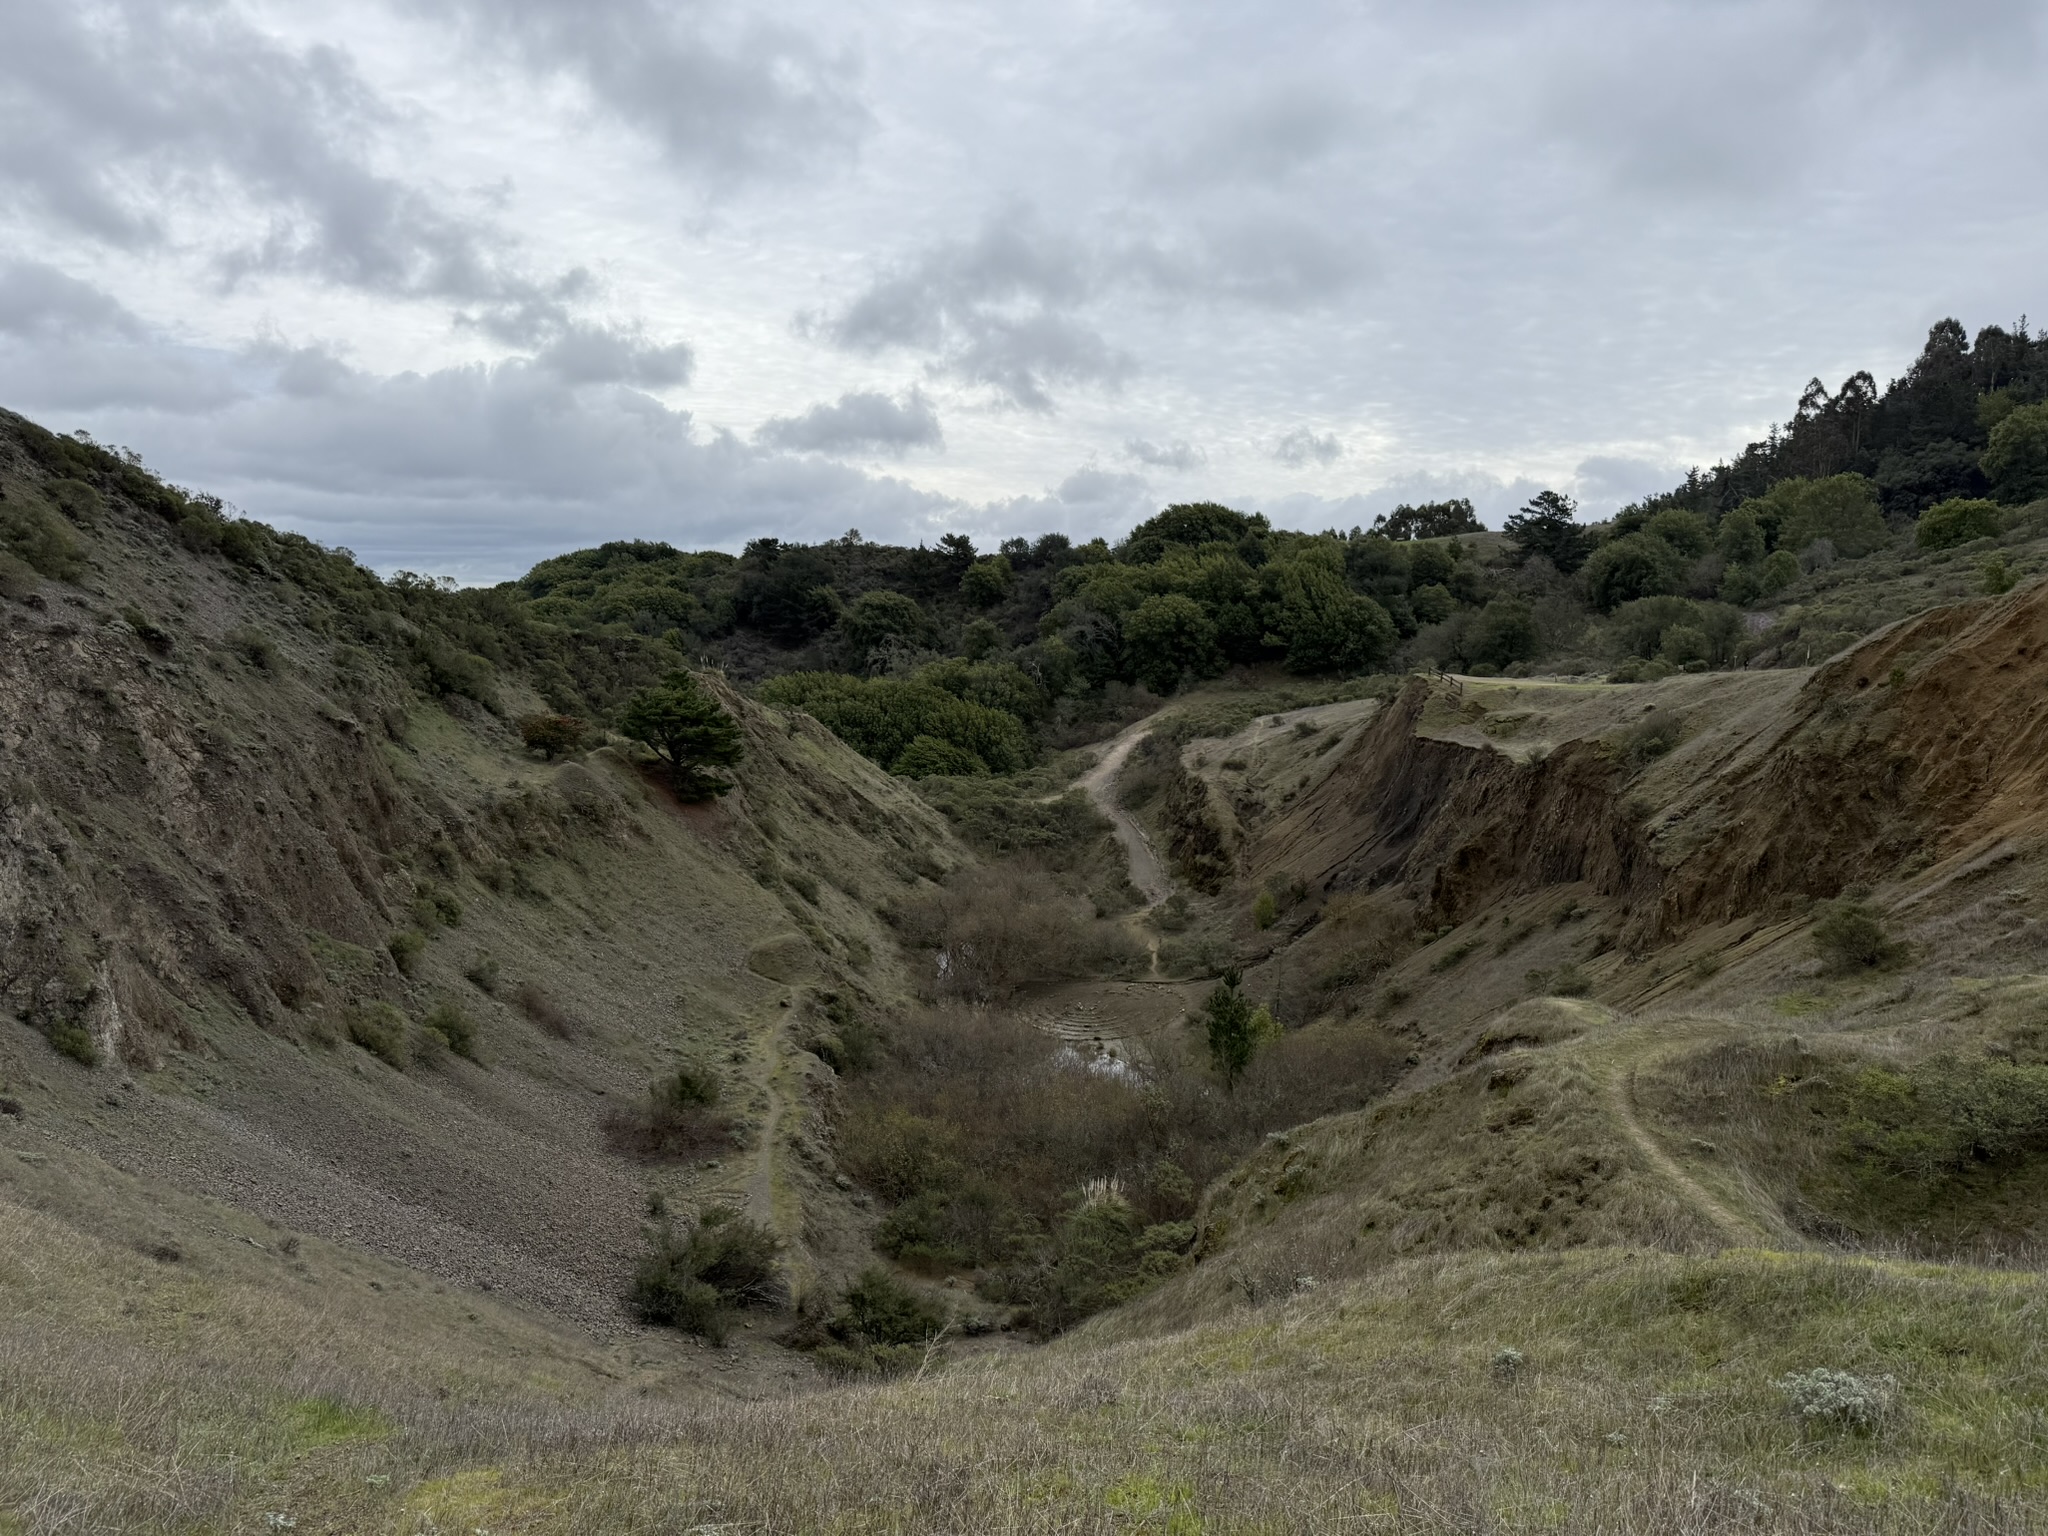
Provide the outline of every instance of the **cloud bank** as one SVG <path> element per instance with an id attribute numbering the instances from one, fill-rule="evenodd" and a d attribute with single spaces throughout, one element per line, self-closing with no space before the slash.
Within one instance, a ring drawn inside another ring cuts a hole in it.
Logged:
<path id="1" fill-rule="evenodd" d="M 1167 499 L 1221 499 L 1307 526 L 1349 526 L 1401 502 L 1467 494 L 1491 522 L 1546 485 L 1601 515 L 1736 447 L 1785 414 L 1808 376 L 1899 372 L 1944 313 L 1974 326 L 2036 310 L 2048 208 L 2025 195 L 2048 124 L 2042 8 L 2020 0 L 1877 0 L 1849 25 L 1827 0 L 1352 7 L 900 7 L 859 13 L 810 1 L 343 0 L 315 9 L 233 0 L 0 2 L 0 404 L 138 448 L 163 473 L 358 551 L 372 562 L 490 580 L 557 549 L 624 533 L 733 548 L 750 536 L 820 537 L 856 523 L 876 538 L 1120 531 Z"/>

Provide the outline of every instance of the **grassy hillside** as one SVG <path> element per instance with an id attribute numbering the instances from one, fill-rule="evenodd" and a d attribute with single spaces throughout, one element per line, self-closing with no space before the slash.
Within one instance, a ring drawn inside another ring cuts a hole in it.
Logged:
<path id="1" fill-rule="evenodd" d="M 972 1359 L 901 1382 L 741 1403 L 624 1392 L 604 1360 L 564 1358 L 484 1304 L 269 1285 L 227 1252 L 170 1267 L 8 1204 L 0 1273 L 18 1307 L 0 1330 L 0 1504 L 23 1529 L 571 1532 L 689 1530 L 1162 1530 L 2022 1532 L 2039 1519 L 2043 1465 L 2039 1277 L 1872 1260 L 1737 1251 L 1695 1258 L 1624 1250 L 1410 1259 L 1356 1281 L 1296 1289 L 1183 1333 L 1111 1344 L 1082 1336 L 1027 1358 Z M 1830 1413 L 1794 1379 L 1820 1368 L 1869 1384 Z"/>
<path id="2" fill-rule="evenodd" d="M 615 737 L 554 761 L 524 749 L 514 724 L 540 680 L 510 666 L 493 673 L 491 705 L 422 683 L 412 666 L 431 636 L 375 591 L 355 608 L 339 601 L 333 556 L 242 561 L 204 545 L 111 479 L 70 533 L 75 579 L 38 583 L 0 605 L 0 724 L 6 791 L 0 810 L 0 1091 L 15 1108 L 0 1123 L 32 1140 L 50 1135 L 169 1186 L 230 1201 L 294 1231 L 358 1244 L 449 1282 L 486 1286 L 601 1332 L 623 1327 L 620 1297 L 651 1203 L 741 1205 L 790 1241 L 795 1274 L 838 1261 L 860 1223 L 821 1149 L 831 1073 L 810 1048 L 893 1007 L 906 982 L 880 907 L 925 889 L 968 856 L 926 804 L 813 722 L 761 708 L 726 690 L 747 744 L 738 790 L 714 806 L 680 806 L 634 744 Z M 621 1153 L 615 1127 L 684 1066 L 714 1085 L 725 1131 L 691 1157 L 647 1161 Z M 10 507 L 62 485 L 15 443 L 0 475 Z"/>

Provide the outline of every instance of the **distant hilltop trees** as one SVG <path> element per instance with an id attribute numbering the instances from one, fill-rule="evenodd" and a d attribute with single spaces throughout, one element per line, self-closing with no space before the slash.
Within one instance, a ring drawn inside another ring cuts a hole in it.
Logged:
<path id="1" fill-rule="evenodd" d="M 162 485 L 131 455 L 8 417 L 7 428 L 45 475 L 45 492 L 0 504 L 0 594 L 31 594 L 38 581 L 77 579 L 93 521 L 111 501 L 156 517 L 193 553 L 299 584 L 315 598 L 345 680 L 361 647 L 386 652 L 423 692 L 502 709 L 500 677 L 518 677 L 546 707 L 524 723 L 532 748 L 554 757 L 616 729 L 654 744 L 684 793 L 716 794 L 723 743 L 689 745 L 680 672 L 713 668 L 783 707 L 805 709 L 889 770 L 916 776 L 1014 772 L 1045 747 L 1093 737 L 1092 724 L 1233 668 L 1276 668 L 1315 678 L 1424 666 L 1483 673 L 1554 667 L 1632 677 L 1766 661 L 1811 661 L 1855 637 L 1850 611 L 1792 645 L 1766 613 L 1841 563 L 2005 540 L 2048 495 L 2048 343 L 2021 324 L 1976 332 L 1944 319 L 1907 372 L 1880 389 L 1868 372 L 1805 389 L 1790 420 L 1732 458 L 1591 526 L 1564 492 L 1547 488 L 1489 533 L 1464 498 L 1399 506 L 1362 529 L 1276 529 L 1265 515 L 1206 501 L 1168 505 L 1115 542 L 1050 533 L 981 550 L 961 532 L 909 549 L 851 534 L 810 546 L 761 536 L 736 555 L 624 540 L 560 555 L 493 589 L 464 589 L 407 572 L 382 581 L 348 555 L 234 515 L 216 499 Z M 2003 562 L 1983 574 L 1983 591 L 2002 591 L 2018 577 Z M 160 646 L 175 639 L 142 615 L 130 627 Z"/>

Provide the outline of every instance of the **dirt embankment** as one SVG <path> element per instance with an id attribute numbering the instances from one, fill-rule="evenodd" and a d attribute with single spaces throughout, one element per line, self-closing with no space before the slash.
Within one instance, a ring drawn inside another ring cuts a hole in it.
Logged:
<path id="1" fill-rule="evenodd" d="M 1436 685 L 1417 679 L 1365 730 L 1326 779 L 1254 836 L 1243 866 L 1252 881 L 1284 876 L 1324 892 L 1390 887 L 1412 901 L 1423 927 L 1457 923 L 1501 895 L 1579 882 L 1620 905 L 1631 946 L 1659 944 L 1701 925 L 1898 879 L 2038 836 L 2048 825 L 2048 583 L 2007 596 L 1944 608 L 1894 626 L 1820 669 L 1783 703 L 1704 726 L 1665 760 L 1647 765 L 1627 749 L 1626 722 L 1665 705 L 1655 685 L 1620 690 L 1609 726 L 1522 756 L 1424 733 L 1421 720 Z"/>
<path id="2" fill-rule="evenodd" d="M 1602 893 L 1634 902 L 1654 897 L 1658 875 L 1648 838 L 1623 808 L 1619 772 L 1597 742 L 1569 742 L 1538 762 L 1522 763 L 1505 754 L 1417 735 L 1432 684 L 1417 678 L 1367 727 L 1326 779 L 1255 839 L 1247 865 L 1260 877 L 1281 871 L 1325 892 L 1394 885 L 1414 901 L 1423 926 L 1455 923 L 1509 889 L 1585 882 Z"/>
<path id="3" fill-rule="evenodd" d="M 1666 876 L 1657 925 L 1664 933 L 1766 907 L 1785 895 L 1830 896 L 1851 883 L 1876 884 L 1969 858 L 2003 843 L 2031 844 L 2048 825 L 2048 583 L 2005 596 L 1955 605 L 1899 623 L 1814 672 L 1760 752 L 1697 793 L 1698 812 L 1719 830 Z"/>

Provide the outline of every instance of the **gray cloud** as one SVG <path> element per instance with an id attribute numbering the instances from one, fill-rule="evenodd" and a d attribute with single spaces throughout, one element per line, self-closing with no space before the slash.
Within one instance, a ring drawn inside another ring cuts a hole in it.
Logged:
<path id="1" fill-rule="evenodd" d="M 382 292 L 471 298 L 500 297 L 525 285 L 505 269 L 482 222 L 450 212 L 424 192 L 371 169 L 365 148 L 395 121 L 343 52 L 325 45 L 293 50 L 258 32 L 224 4 L 157 5 L 147 0 L 119 0 L 97 9 L 16 1 L 7 7 L 8 59 L 0 77 L 0 185 L 18 209 L 121 248 L 148 248 L 169 238 L 171 214 L 246 205 L 269 227 L 261 237 L 222 251 L 218 270 L 230 281 L 257 271 L 303 271 L 327 281 Z"/>
<path id="2" fill-rule="evenodd" d="M 1128 502 L 1147 494 L 1149 486 L 1141 476 L 1102 470 L 1091 465 L 1076 470 L 1065 478 L 1054 492 L 1059 501 L 1070 506 L 1095 506 Z"/>
<path id="3" fill-rule="evenodd" d="M 1147 159 L 1147 180 L 1168 190 L 1250 184 L 1262 187 L 1319 164 L 1358 132 L 1356 100 L 1326 86 L 1297 84 L 1267 91 L 1233 110 L 1206 113 L 1191 140 L 1154 149 Z"/>
<path id="4" fill-rule="evenodd" d="M 1684 477 L 1684 466 L 1672 463 L 1611 456 L 1595 456 L 1579 463 L 1569 488 L 1582 507 L 1581 517 L 1596 518 L 1611 514 L 1627 504 L 1669 489 Z"/>
<path id="5" fill-rule="evenodd" d="M 700 3 L 678 6 L 635 0 L 415 0 L 415 11 L 459 21 L 471 45 L 509 51 L 537 76 L 570 76 L 584 85 L 592 105 L 646 134 L 673 165 L 720 184 L 755 176 L 786 174 L 842 157 L 870 128 L 870 115 L 859 100 L 849 59 L 820 47 L 809 32 L 741 9 Z"/>
<path id="6" fill-rule="evenodd" d="M 1053 410 L 1049 384 L 1090 384 L 1115 387 L 1129 378 L 1136 364 L 1080 316 L 1100 282 L 1092 255 L 1076 242 L 1046 232 L 1026 213 L 1014 210 L 991 220 L 972 241 L 941 244 L 881 276 L 834 317 L 806 317 L 804 328 L 847 350 L 868 355 L 899 347 L 930 354 L 932 371 L 989 388 L 1005 403 L 1042 414 Z"/>
<path id="7" fill-rule="evenodd" d="M 241 384 L 216 359 L 195 350 L 159 343 L 138 318 L 108 294 L 42 263 L 0 260 L 0 399 L 20 409 L 91 411 L 112 406 L 141 407 L 186 415 L 219 408 L 241 394 Z"/>
<path id="8" fill-rule="evenodd" d="M 1302 526 L 1349 526 L 1401 502 L 1468 494 L 1491 524 L 1547 482 L 1599 514 L 1762 433 L 1811 374 L 1900 373 L 1943 313 L 1973 325 L 2034 310 L 2048 210 L 2021 194 L 2048 129 L 2040 0 L 1873 0 L 1845 27 L 1839 0 L 1563 1 L 1182 7 L 1166 26 L 1129 7 L 825 7 L 803 0 L 335 0 L 320 8 L 241 0 L 0 1 L 0 401 L 145 447 L 178 480 L 217 487 L 267 515 L 326 520 L 379 563 L 503 573 L 524 552 L 631 529 L 705 542 L 836 533 L 854 516 L 875 537 L 1117 532 L 1156 507 L 1143 479 L 1094 468 L 1025 496 L 1059 465 L 1115 465 Z M 993 488 L 979 507 L 822 458 L 924 447 L 915 409 L 864 415 L 877 355 L 1011 410 L 948 413 L 942 466 L 906 458 L 930 482 Z M 1344 423 L 1343 456 L 1328 456 L 1300 422 Z M 688 383 L 692 415 L 654 397 Z"/>
<path id="9" fill-rule="evenodd" d="M 1870 132 L 1897 126 L 1896 107 L 1933 87 L 1945 96 L 1959 74 L 2024 72 L 2037 65 L 2043 48 L 2042 11 L 2020 0 L 1941 5 L 1899 0 L 1865 6 L 1854 31 L 1842 31 L 1840 10 L 1822 0 L 1784 4 L 1735 4 L 1683 20 L 1658 7 L 1627 8 L 1561 38 L 1553 27 L 1529 38 L 1533 67 L 1506 100 L 1528 97 L 1535 131 L 1574 148 L 1589 168 L 1633 196 L 1662 202 L 1695 197 L 1742 202 L 1772 200 L 1838 176 L 1854 162 L 1869 163 Z M 1643 69 L 1645 56 L 1658 56 L 1658 68 Z"/>
<path id="10" fill-rule="evenodd" d="M 405 126 L 341 50 L 330 46 L 290 47 L 258 31 L 222 0 L 173 5 L 117 0 L 107 9 L 8 4 L 9 63 L 0 66 L 0 196 L 25 212 L 122 249 L 146 251 L 174 243 L 198 211 L 217 213 L 225 233 L 212 255 L 212 271 L 230 288 L 256 275 L 302 279 L 394 298 L 476 306 L 455 316 L 459 325 L 536 354 L 536 362 L 572 384 L 617 383 L 660 389 L 688 382 L 695 358 L 687 344 L 650 341 L 637 324 L 581 320 L 575 310 L 597 297 L 597 283 L 581 266 L 545 279 L 523 270 L 506 235 L 489 218 L 373 168 L 379 139 Z M 163 372 L 161 348 L 122 397 L 163 399 L 183 380 L 198 388 L 186 367 Z M 99 366 L 83 357 L 64 362 L 74 405 L 93 394 Z M 253 239 L 240 234 L 251 217 L 263 228 Z"/>
<path id="11" fill-rule="evenodd" d="M 1291 211 L 1235 211 L 1228 218 L 1205 221 L 1171 244 L 1130 251 L 1131 267 L 1164 293 L 1180 297 L 1244 302 L 1289 311 L 1324 305 L 1341 298 L 1372 278 L 1377 268 L 1370 251 L 1359 238 L 1325 228 Z"/>
<path id="12" fill-rule="evenodd" d="M 1272 455 L 1276 460 L 1290 467 L 1301 467 L 1311 464 L 1328 465 L 1344 454 L 1343 444 L 1332 434 L 1317 434 L 1306 428 L 1298 428 L 1284 435 L 1275 445 Z"/>
<path id="13" fill-rule="evenodd" d="M 1120 298 L 1238 302 L 1285 310 L 1303 310 L 1337 300 L 1370 278 L 1375 266 L 1361 242 L 1320 229 L 1290 212 L 1243 210 L 1193 223 L 1170 239 L 1130 235 L 1083 240 L 1051 230 L 1031 212 L 1012 208 L 989 220 L 971 240 L 939 242 L 880 274 L 837 313 L 800 315 L 798 331 L 866 356 L 898 348 L 924 354 L 932 374 L 988 387 L 1002 403 L 1043 414 L 1054 411 L 1053 388 L 1070 384 L 1118 389 L 1140 372 L 1137 358 L 1106 336 L 1095 317 Z"/>
<path id="14" fill-rule="evenodd" d="M 385 376 L 356 370 L 314 350 L 275 348 L 258 360 L 267 376 L 262 386 L 178 426 L 147 410 L 101 409 L 94 430 L 137 447 L 152 464 L 175 460 L 178 476 L 209 486 L 257 516 L 363 552 L 381 569 L 414 568 L 467 580 L 501 580 L 566 547 L 622 537 L 659 538 L 687 547 L 736 547 L 765 528 L 793 540 L 824 540 L 852 521 L 882 537 L 915 539 L 961 519 L 958 502 L 823 460 L 764 451 L 724 433 L 697 432 L 692 417 L 620 384 L 574 387 L 549 368 L 528 360 Z"/>
<path id="15" fill-rule="evenodd" d="M 1114 540 L 1159 509 L 1157 502 L 1144 478 L 1088 465 L 1075 470 L 1043 494 L 1017 496 L 994 501 L 967 512 L 962 522 L 990 540 L 1014 534 L 1030 537 L 1045 532 L 1061 532 L 1082 541 L 1102 537 Z"/>
<path id="16" fill-rule="evenodd" d="M 18 337 L 54 337 L 78 335 L 111 335 L 132 338 L 142 334 L 142 323 L 113 297 L 46 264 L 28 261 L 0 263 L 0 333 Z"/>
<path id="17" fill-rule="evenodd" d="M 1162 445 L 1143 439 L 1128 439 L 1123 446 L 1126 455 L 1140 463 L 1181 473 L 1185 473 L 1203 467 L 1207 462 L 1207 455 L 1199 448 L 1184 439 L 1177 439 Z"/>
<path id="18" fill-rule="evenodd" d="M 801 452 L 886 454 L 899 457 L 913 448 L 942 448 L 944 440 L 939 421 L 928 398 L 914 387 L 899 401 L 878 392 L 848 392 L 833 404 L 815 404 L 801 416 L 770 418 L 754 432 L 755 441 L 767 447 Z"/>
<path id="19" fill-rule="evenodd" d="M 686 343 L 659 344 L 648 342 L 636 328 L 572 323 L 563 326 L 536 355 L 535 362 L 571 384 L 627 384 L 644 388 L 666 388 L 687 383 L 694 367 L 694 353 Z"/>

